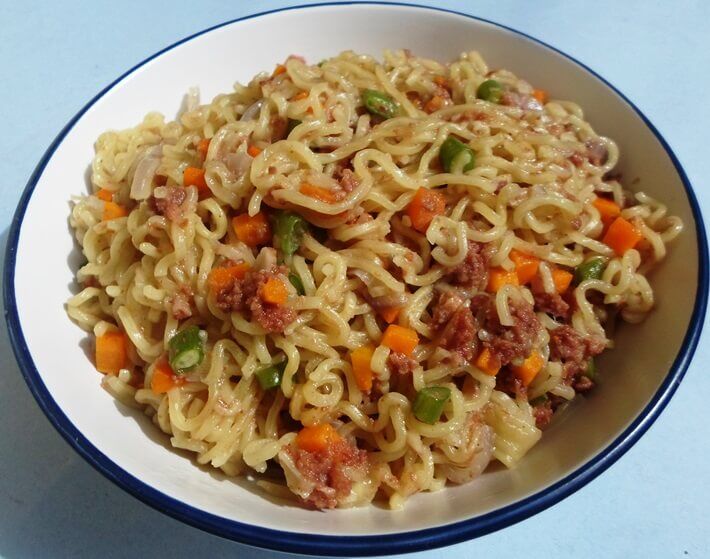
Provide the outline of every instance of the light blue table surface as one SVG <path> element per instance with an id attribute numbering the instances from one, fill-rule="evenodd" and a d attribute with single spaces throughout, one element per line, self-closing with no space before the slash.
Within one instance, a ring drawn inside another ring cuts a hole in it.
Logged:
<path id="1" fill-rule="evenodd" d="M 239 2 L 197 1 L 38 2 L 25 0 L 0 3 L 0 243 L 4 254 L 10 220 L 20 193 L 40 157 L 63 125 L 106 84 L 145 57 L 183 37 L 226 20 L 294 3 L 285 1 Z M 710 499 L 710 419 L 708 414 L 710 339 L 707 326 L 694 360 L 674 399 L 648 433 L 608 471 L 567 499 L 521 523 L 470 542 L 408 556 L 455 559 L 474 557 L 576 558 L 655 557 L 710 557 L 710 526 L 707 503 Z M 64 557 L 154 557 L 189 558 L 224 557 L 286 559 L 288 555 L 261 551 L 212 536 L 165 516 L 123 492 L 84 462 L 60 437 L 40 411 L 21 378 L 2 322 L 0 336 L 0 556 L 9 558 Z M 710 4 L 702 0 L 679 2 L 552 1 L 523 2 L 450 0 L 436 5 L 473 14 L 525 31 L 576 57 L 615 84 L 653 121 L 675 151 L 686 170 L 709 222 L 710 196 L 707 189 L 710 115 L 710 43 L 707 32 Z"/>

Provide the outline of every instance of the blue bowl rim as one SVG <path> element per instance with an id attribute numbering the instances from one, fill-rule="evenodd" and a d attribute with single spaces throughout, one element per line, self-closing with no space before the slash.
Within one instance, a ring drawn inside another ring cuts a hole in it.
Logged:
<path id="1" fill-rule="evenodd" d="M 12 220 L 5 257 L 3 294 L 8 331 L 12 347 L 24 378 L 40 407 L 60 434 L 83 458 L 114 483 L 157 510 L 205 531 L 252 546 L 308 555 L 367 556 L 413 552 L 456 543 L 493 532 L 529 517 L 560 501 L 595 478 L 622 456 L 653 423 L 672 397 L 690 364 L 701 334 L 707 305 L 708 281 L 708 246 L 701 210 L 687 176 L 675 154 L 658 130 L 627 97 L 600 75 L 586 65 L 549 44 L 508 26 L 469 14 L 437 7 L 400 2 L 362 1 L 347 1 L 304 4 L 266 11 L 223 22 L 182 39 L 150 56 L 123 74 L 102 90 L 81 109 L 58 134 L 38 163 L 23 192 Z M 63 413 L 44 384 L 32 359 L 19 322 L 14 283 L 17 246 L 25 211 L 32 194 L 48 162 L 63 140 L 83 114 L 118 83 L 153 59 L 178 46 L 206 33 L 230 24 L 283 11 L 341 5 L 363 5 L 396 6 L 444 12 L 483 22 L 504 29 L 541 45 L 573 62 L 598 79 L 623 99 L 643 121 L 665 150 L 681 179 L 694 216 L 699 259 L 697 292 L 694 308 L 684 340 L 667 376 L 652 399 L 632 423 L 606 448 L 591 460 L 558 482 L 520 501 L 478 517 L 422 530 L 372 536 L 329 536 L 273 530 L 226 519 L 200 510 L 160 492 L 128 473 L 93 446 Z"/>

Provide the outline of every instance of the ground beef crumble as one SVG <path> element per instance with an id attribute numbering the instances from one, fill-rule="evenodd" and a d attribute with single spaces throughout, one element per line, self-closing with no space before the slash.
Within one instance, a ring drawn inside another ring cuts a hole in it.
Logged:
<path id="1" fill-rule="evenodd" d="M 285 449 L 292 458 L 296 467 L 302 476 L 309 482 L 315 485 L 315 489 L 303 500 L 319 509 L 336 507 L 339 500 L 348 496 L 352 488 L 352 481 L 351 474 L 355 471 L 362 473 L 366 472 L 369 465 L 366 451 L 360 449 L 345 440 L 328 445 L 323 451 L 313 452 L 300 449 L 293 444 Z"/>
<path id="2" fill-rule="evenodd" d="M 388 359 L 388 365 L 392 371 L 394 373 L 398 375 L 411 375 L 418 363 L 413 359 L 402 353 L 398 352 L 390 352 Z"/>
<path id="3" fill-rule="evenodd" d="M 192 310 L 191 303 L 193 295 L 191 289 L 187 286 L 183 285 L 171 299 L 170 302 L 170 311 L 174 318 L 178 320 L 184 320 L 192 316 Z"/>
<path id="4" fill-rule="evenodd" d="M 441 292 L 437 301 L 433 308 L 431 326 L 436 329 L 439 329 L 448 323 L 459 308 L 464 304 L 464 300 L 453 290 L 447 290 Z"/>
<path id="5" fill-rule="evenodd" d="M 518 376 L 516 376 L 509 368 L 503 368 L 496 376 L 496 390 L 498 390 L 506 393 L 513 397 L 527 397 L 527 388 Z"/>
<path id="6" fill-rule="evenodd" d="M 353 191 L 359 184 L 359 179 L 352 170 L 348 168 L 344 168 L 340 173 L 339 182 L 341 188 L 344 192 L 349 193 Z"/>
<path id="7" fill-rule="evenodd" d="M 253 320 L 269 332 L 282 332 L 296 317 L 296 311 L 287 305 L 272 304 L 264 301 L 260 296 L 260 288 L 271 278 L 277 277 L 284 282 L 288 282 L 287 277 L 288 269 L 283 266 L 273 266 L 265 270 L 248 271 L 243 279 L 234 279 L 215 294 L 215 302 L 218 308 L 225 312 L 248 312 Z"/>
<path id="8" fill-rule="evenodd" d="M 606 341 L 602 338 L 591 335 L 585 336 L 569 325 L 563 325 L 550 331 L 550 360 L 563 362 L 564 379 L 570 385 L 578 384 L 582 391 L 588 390 L 592 387 L 590 378 L 583 382 L 579 377 L 585 372 L 590 358 L 601 353 L 606 348 Z"/>
<path id="9" fill-rule="evenodd" d="M 552 419 L 554 413 L 551 402 L 549 400 L 545 400 L 545 401 L 537 405 L 533 406 L 533 415 L 535 419 L 537 428 L 542 429 L 548 426 Z"/>
<path id="10" fill-rule="evenodd" d="M 499 359 L 502 367 L 514 360 L 527 358 L 539 336 L 542 326 L 534 311 L 533 306 L 522 300 L 510 301 L 509 308 L 514 324 L 510 326 L 504 326 L 500 324 L 493 297 L 485 294 L 481 294 L 474 297 L 471 302 L 471 308 L 474 315 L 482 326 L 479 335 L 484 345 Z"/>
<path id="11" fill-rule="evenodd" d="M 478 328 L 472 313 L 468 305 L 464 304 L 464 299 L 452 290 L 442 291 L 433 309 L 431 326 L 438 335 L 437 342 L 439 346 L 449 350 L 456 356 L 455 361 L 471 362 L 477 353 L 477 332 Z"/>
<path id="12" fill-rule="evenodd" d="M 186 201 L 187 194 L 185 188 L 181 187 L 163 187 L 167 189 L 167 193 L 165 197 L 158 198 L 152 197 L 148 200 L 152 209 L 157 213 L 164 216 L 171 221 L 176 222 L 181 222 L 184 216 L 182 204 Z"/>
<path id="13" fill-rule="evenodd" d="M 491 255 L 486 245 L 474 242 L 469 242 L 467 253 L 462 263 L 450 271 L 448 278 L 453 285 L 469 288 L 473 288 L 481 290 L 486 287 L 488 280 L 488 263 Z"/>
<path id="14" fill-rule="evenodd" d="M 535 304 L 535 309 L 540 312 L 545 312 L 556 318 L 567 319 L 570 313 L 570 305 L 557 292 L 549 293 L 542 291 L 538 291 L 533 288 L 533 293 Z"/>

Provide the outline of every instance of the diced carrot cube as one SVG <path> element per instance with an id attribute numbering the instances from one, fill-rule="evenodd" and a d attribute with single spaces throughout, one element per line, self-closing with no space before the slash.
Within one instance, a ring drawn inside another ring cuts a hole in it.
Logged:
<path id="1" fill-rule="evenodd" d="M 526 285 L 534 278 L 537 273 L 540 261 L 537 257 L 524 253 L 515 249 L 510 251 L 509 257 L 515 265 L 515 270 L 518 277 L 518 281 L 520 285 Z"/>
<path id="2" fill-rule="evenodd" d="M 296 435 L 296 444 L 300 449 L 311 452 L 321 452 L 325 450 L 330 446 L 338 442 L 342 441 L 342 437 L 338 433 L 330 424 L 319 424 L 305 427 Z"/>
<path id="3" fill-rule="evenodd" d="M 407 207 L 406 212 L 412 223 L 412 228 L 424 234 L 435 216 L 444 214 L 446 206 L 445 199 L 442 193 L 432 190 L 424 188 L 419 188 L 414 197 Z"/>
<path id="4" fill-rule="evenodd" d="M 107 202 L 111 202 L 113 199 L 113 192 L 107 189 L 101 188 L 96 194 L 96 195 L 99 199 L 104 201 Z"/>
<path id="5" fill-rule="evenodd" d="M 151 390 L 157 394 L 162 394 L 166 393 L 173 388 L 177 386 L 181 386 L 186 383 L 184 377 L 175 374 L 167 361 L 163 359 L 155 364 L 152 375 L 151 382 Z"/>
<path id="6" fill-rule="evenodd" d="M 247 214 L 243 214 L 236 216 L 232 219 L 233 228 L 238 239 L 250 247 L 254 247 L 266 244 L 270 241 L 272 237 L 271 228 L 267 217 L 262 211 L 253 216 Z"/>
<path id="7" fill-rule="evenodd" d="M 591 203 L 599 212 L 603 223 L 607 225 L 619 216 L 621 212 L 621 208 L 614 202 L 606 198 L 598 197 Z"/>
<path id="8" fill-rule="evenodd" d="M 489 271 L 489 279 L 487 289 L 489 292 L 496 293 L 505 285 L 519 285 L 519 281 L 518 276 L 515 270 L 508 271 L 502 268 L 491 268 Z"/>
<path id="9" fill-rule="evenodd" d="M 501 367 L 500 359 L 492 353 L 490 349 L 484 348 L 479 354 L 475 362 L 476 367 L 488 375 L 493 376 L 497 375 Z"/>
<path id="10" fill-rule="evenodd" d="M 539 352 L 535 351 L 519 366 L 511 366 L 511 369 L 516 376 L 521 380 L 524 386 L 528 386 L 541 370 L 544 364 L 543 356 Z"/>
<path id="11" fill-rule="evenodd" d="M 352 351 L 350 356 L 354 378 L 359 389 L 365 392 L 370 392 L 373 381 L 373 372 L 371 368 L 371 361 L 374 351 L 373 346 L 363 346 Z"/>
<path id="12" fill-rule="evenodd" d="M 127 216 L 128 214 L 127 210 L 123 207 L 111 201 L 105 201 L 104 204 L 104 208 L 102 218 L 103 221 L 107 221 Z"/>
<path id="13" fill-rule="evenodd" d="M 127 345 L 128 342 L 124 333 L 120 331 L 110 331 L 96 338 L 95 358 L 97 370 L 102 373 L 116 375 L 120 369 L 125 368 L 128 362 Z"/>
<path id="14" fill-rule="evenodd" d="M 274 277 L 270 277 L 261 287 L 259 293 L 260 297 L 264 302 L 277 305 L 282 305 L 287 301 L 288 293 L 286 286 L 283 281 Z"/>
<path id="15" fill-rule="evenodd" d="M 390 324 L 385 331 L 382 340 L 382 345 L 388 347 L 393 351 L 401 353 L 408 356 L 412 354 L 419 342 L 418 334 L 412 329 L 393 324 Z"/>
<path id="16" fill-rule="evenodd" d="M 628 250 L 635 247 L 643 237 L 629 221 L 621 217 L 617 217 L 609 227 L 602 241 L 615 251 L 617 255 L 621 256 Z"/>

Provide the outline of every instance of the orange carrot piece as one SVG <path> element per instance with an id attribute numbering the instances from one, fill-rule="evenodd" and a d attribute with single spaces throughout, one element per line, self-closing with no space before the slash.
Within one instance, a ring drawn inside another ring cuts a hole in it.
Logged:
<path id="1" fill-rule="evenodd" d="M 292 97 L 291 96 L 290 101 L 297 101 L 302 100 L 308 98 L 309 94 L 308 92 L 304 91 L 300 91 L 300 92 L 296 94 Z"/>
<path id="2" fill-rule="evenodd" d="M 282 64 L 278 64 L 272 74 L 272 77 L 275 77 L 284 73 L 287 71 L 286 66 Z"/>
<path id="3" fill-rule="evenodd" d="M 401 353 L 408 356 L 412 354 L 419 342 L 418 334 L 412 329 L 393 324 L 390 324 L 385 331 L 382 340 L 382 345 L 388 347 L 393 351 Z"/>
<path id="4" fill-rule="evenodd" d="M 123 207 L 111 201 L 105 201 L 104 204 L 104 208 L 102 218 L 103 221 L 107 221 L 112 220 L 118 218 L 127 216 L 128 214 L 127 210 Z"/>
<path id="5" fill-rule="evenodd" d="M 544 105 L 548 100 L 548 94 L 545 90 L 539 89 L 534 89 L 532 94 L 534 98 Z"/>
<path id="6" fill-rule="evenodd" d="M 544 361 L 542 356 L 539 352 L 535 351 L 527 358 L 526 358 L 522 364 L 518 366 L 511 366 L 511 369 L 516 376 L 521 380 L 524 386 L 528 386 L 534 379 L 543 367 Z"/>
<path id="7" fill-rule="evenodd" d="M 283 305 L 286 301 L 288 297 L 288 291 L 284 282 L 277 278 L 271 277 L 260 287 L 259 295 L 262 300 L 267 303 L 279 305 Z"/>
<path id="8" fill-rule="evenodd" d="M 617 255 L 621 256 L 628 250 L 635 247 L 643 237 L 634 227 L 629 221 L 621 217 L 617 217 L 609 227 L 602 241 L 616 252 Z"/>
<path id="9" fill-rule="evenodd" d="M 558 293 L 562 294 L 562 293 L 566 292 L 570 285 L 573 278 L 573 274 L 565 270 L 557 268 L 554 268 L 551 272 L 553 282 Z"/>
<path id="10" fill-rule="evenodd" d="M 232 225 L 238 239 L 251 247 L 267 244 L 272 238 L 271 228 L 268 220 L 266 216 L 262 211 L 253 216 L 247 214 L 243 214 L 236 216 L 232 219 Z"/>
<path id="11" fill-rule="evenodd" d="M 487 289 L 490 292 L 495 293 L 500 290 L 503 286 L 508 284 L 513 285 L 519 285 L 518 273 L 514 270 L 510 271 L 497 267 L 489 269 L 489 279 Z"/>
<path id="12" fill-rule="evenodd" d="M 551 274 L 553 283 L 558 294 L 564 294 L 568 289 L 574 276 L 569 271 L 552 266 L 551 267 Z M 543 292 L 545 289 L 543 284 L 542 277 L 538 274 L 533 278 L 532 283 L 533 291 Z"/>
<path id="13" fill-rule="evenodd" d="M 400 313 L 401 309 L 400 307 L 386 307 L 378 311 L 380 315 L 388 324 L 392 323 L 396 321 Z"/>
<path id="14" fill-rule="evenodd" d="M 477 357 L 475 363 L 476 367 L 488 375 L 493 376 L 497 375 L 501 367 L 500 359 L 491 352 L 488 348 L 484 348 Z"/>
<path id="15" fill-rule="evenodd" d="M 211 195 L 211 192 L 206 182 L 204 169 L 193 167 L 188 167 L 184 170 L 183 177 L 183 184 L 185 187 L 192 186 L 196 186 L 200 198 Z"/>
<path id="16" fill-rule="evenodd" d="M 206 138 L 202 138 L 198 143 L 197 146 L 197 150 L 200 154 L 203 159 L 207 158 L 207 154 L 211 140 Z"/>
<path id="17" fill-rule="evenodd" d="M 607 225 L 619 216 L 621 212 L 621 208 L 614 201 L 604 198 L 598 197 L 591 203 L 599 212 L 603 223 Z"/>
<path id="18" fill-rule="evenodd" d="M 301 184 L 299 191 L 303 194 L 312 198 L 328 203 L 332 203 L 336 201 L 335 196 L 333 192 L 327 189 L 310 184 L 310 183 L 305 182 Z"/>
<path id="19" fill-rule="evenodd" d="M 522 252 L 515 249 L 510 251 L 509 257 L 515 265 L 515 269 L 518 279 L 519 285 L 527 285 L 536 276 L 540 262 L 540 260 L 536 257 Z"/>
<path id="20" fill-rule="evenodd" d="M 111 202 L 113 198 L 113 192 L 107 189 L 102 188 L 97 192 L 94 194 L 101 200 L 107 202 Z"/>
<path id="21" fill-rule="evenodd" d="M 412 228 L 424 234 L 435 216 L 444 214 L 446 205 L 444 197 L 442 193 L 421 187 L 417 191 L 413 199 L 407 207 L 406 212 L 412 223 Z"/>
<path id="22" fill-rule="evenodd" d="M 326 450 L 329 446 L 342 441 L 342 437 L 338 433 L 330 424 L 319 424 L 305 427 L 296 435 L 296 444 L 300 449 L 311 452 L 320 452 Z"/>
<path id="23" fill-rule="evenodd" d="M 249 268 L 248 264 L 242 262 L 228 267 L 220 267 L 212 269 L 208 276 L 208 287 L 214 294 L 230 287 L 235 279 L 243 279 L 245 276 Z"/>
<path id="24" fill-rule="evenodd" d="M 184 385 L 186 380 L 182 377 L 174 374 L 174 372 L 167 361 L 163 359 L 155 364 L 151 379 L 151 388 L 154 393 L 159 394 L 164 394 L 174 387 Z"/>
<path id="25" fill-rule="evenodd" d="M 359 389 L 365 392 L 370 392 L 373 381 L 373 372 L 371 368 L 371 360 L 374 352 L 374 348 L 368 345 L 353 350 L 350 355 L 353 373 L 356 383 Z"/>
<path id="26" fill-rule="evenodd" d="M 439 95 L 435 95 L 426 103 L 424 108 L 427 113 L 432 113 L 438 110 L 443 106 L 444 102 L 444 98 Z"/>
<path id="27" fill-rule="evenodd" d="M 263 150 L 253 145 L 252 145 L 247 148 L 247 153 L 252 157 L 257 157 L 262 151 Z"/>
<path id="28" fill-rule="evenodd" d="M 438 75 L 434 77 L 432 81 L 437 85 L 441 87 L 448 87 L 448 80 L 443 76 Z"/>
<path id="29" fill-rule="evenodd" d="M 110 331 L 96 338 L 95 357 L 97 370 L 102 373 L 114 375 L 118 374 L 119 370 L 126 367 L 128 362 L 127 345 L 127 340 L 125 334 L 120 331 Z"/>

